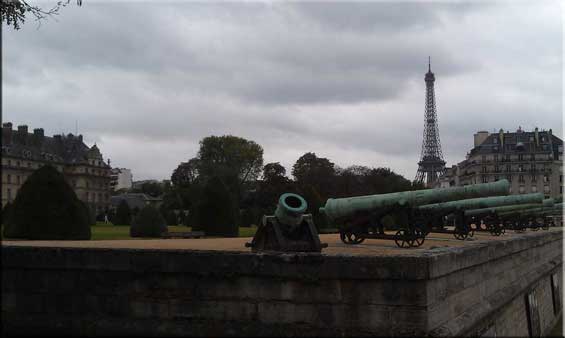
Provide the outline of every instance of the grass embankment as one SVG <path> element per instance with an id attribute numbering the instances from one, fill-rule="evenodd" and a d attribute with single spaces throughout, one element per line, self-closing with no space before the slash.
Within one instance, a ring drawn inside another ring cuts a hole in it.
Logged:
<path id="1" fill-rule="evenodd" d="M 132 239 L 129 234 L 130 226 L 115 225 L 99 222 L 95 225 L 91 226 L 91 240 L 123 240 Z M 253 237 L 256 231 L 256 227 L 239 227 L 239 237 Z M 187 232 L 191 231 L 191 227 L 183 226 L 168 226 L 168 232 Z M 0 226 L 0 239 L 3 239 L 3 230 Z"/>

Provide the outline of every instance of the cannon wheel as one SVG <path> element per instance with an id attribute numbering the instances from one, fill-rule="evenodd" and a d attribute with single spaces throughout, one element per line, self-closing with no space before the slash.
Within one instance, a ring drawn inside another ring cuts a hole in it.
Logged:
<path id="1" fill-rule="evenodd" d="M 340 231 L 340 238 L 342 242 L 346 244 L 353 245 L 362 243 L 365 239 L 364 237 L 352 231 Z"/>
<path id="2" fill-rule="evenodd" d="M 465 240 L 469 235 L 469 229 L 467 226 L 462 229 L 459 229 L 456 227 L 453 234 L 456 239 L 461 240 Z"/>
<path id="3" fill-rule="evenodd" d="M 412 246 L 417 247 L 421 246 L 424 242 L 425 241 L 426 233 L 424 232 L 419 228 L 415 228 L 413 232 L 414 240 L 411 244 Z"/>
<path id="4" fill-rule="evenodd" d="M 404 229 L 399 229 L 395 235 L 394 240 L 396 244 L 398 247 L 407 248 L 413 246 L 413 241 L 415 241 L 409 237 L 411 237 L 409 233 Z"/>
<path id="5" fill-rule="evenodd" d="M 493 224 L 489 230 L 490 234 L 494 236 L 500 236 L 503 232 L 504 229 L 498 225 L 494 224 Z"/>

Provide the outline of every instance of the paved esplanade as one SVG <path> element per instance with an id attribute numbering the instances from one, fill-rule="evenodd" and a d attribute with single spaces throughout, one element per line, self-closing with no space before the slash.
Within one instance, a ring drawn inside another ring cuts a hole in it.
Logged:
<path id="1" fill-rule="evenodd" d="M 251 237 L 245 238 L 212 238 L 190 239 L 142 239 L 120 240 L 62 241 L 38 241 L 16 240 L 3 240 L 2 245 L 57 247 L 104 248 L 183 250 L 202 250 L 223 251 L 250 252 L 250 249 L 245 247 L 245 243 L 251 241 Z M 341 242 L 338 234 L 326 234 L 320 235 L 320 240 L 324 243 L 328 243 L 328 247 L 322 250 L 322 254 L 333 255 L 345 254 L 356 255 L 397 255 L 402 254 L 411 255 L 432 252 L 439 248 L 460 247 L 492 241 L 505 241 L 521 235 L 508 230 L 505 235 L 497 237 L 491 235 L 487 232 L 475 232 L 474 237 L 464 240 L 456 240 L 452 234 L 430 233 L 421 247 L 405 249 L 397 247 L 394 241 L 387 240 L 369 239 L 360 244 L 354 245 L 347 245 Z M 562 231 L 562 228 L 553 228 L 548 231 Z M 526 233 L 534 232 L 529 229 Z M 539 230 L 539 232 L 548 230 Z"/>

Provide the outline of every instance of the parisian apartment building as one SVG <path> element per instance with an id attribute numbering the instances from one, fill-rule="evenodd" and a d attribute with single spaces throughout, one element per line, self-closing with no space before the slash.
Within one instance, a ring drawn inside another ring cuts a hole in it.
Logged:
<path id="1" fill-rule="evenodd" d="M 90 210 L 96 215 L 104 212 L 110 205 L 111 178 L 110 174 L 111 168 L 105 161 L 97 146 L 88 147 L 83 141 L 82 135 L 72 135 L 74 134 L 45 136 L 42 128 L 34 129 L 32 133 L 28 132 L 28 125 L 19 125 L 15 131 L 12 127 L 12 122 L 2 124 L 2 208 L 7 203 L 14 200 L 20 188 L 31 174 L 37 169 L 47 164 L 51 165 L 63 174 L 69 185 L 73 188 L 79 199 L 86 203 Z"/>
<path id="2" fill-rule="evenodd" d="M 511 194 L 520 194 L 542 192 L 546 198 L 557 198 L 563 196 L 563 141 L 552 133 L 552 129 L 525 131 L 519 128 L 514 132 L 500 130 L 494 133 L 480 131 L 474 134 L 474 146 L 468 153 L 465 160 L 447 169 L 445 174 L 440 179 L 439 183 L 440 187 L 459 186 L 481 183 L 493 182 L 506 178 L 511 184 Z"/>
<path id="3" fill-rule="evenodd" d="M 114 191 L 121 190 L 126 190 L 131 189 L 133 184 L 133 180 L 132 171 L 126 168 L 111 168 L 111 180 L 110 185 Z"/>

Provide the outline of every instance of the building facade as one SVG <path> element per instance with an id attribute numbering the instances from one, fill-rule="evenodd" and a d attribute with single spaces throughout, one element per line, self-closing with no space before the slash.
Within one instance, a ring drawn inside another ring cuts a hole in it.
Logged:
<path id="1" fill-rule="evenodd" d="M 520 194 L 540 192 L 544 194 L 546 198 L 557 198 L 563 196 L 563 141 L 559 138 L 552 134 L 552 130 L 537 130 L 527 132 L 519 128 L 515 133 L 501 130 L 497 133 L 491 133 L 484 131 L 477 132 L 474 136 L 474 146 L 468 154 L 465 160 L 446 170 L 446 174 L 440 179 L 440 186 L 461 186 L 471 184 L 493 182 L 502 179 L 507 179 L 511 184 L 511 194 Z"/>
<path id="2" fill-rule="evenodd" d="M 111 168 L 111 180 L 110 185 L 114 191 L 122 189 L 131 189 L 133 181 L 132 178 L 132 174 L 130 169 L 122 168 Z"/>
<path id="3" fill-rule="evenodd" d="M 80 200 L 86 203 L 93 215 L 97 215 L 105 211 L 110 205 L 110 166 L 104 162 L 102 155 L 96 145 L 89 147 L 83 143 L 82 135 L 55 135 L 51 137 L 45 136 L 42 128 L 35 129 L 29 134 L 27 125 L 19 125 L 16 130 L 12 130 L 12 123 L 3 123 L 2 130 L 2 207 L 9 202 L 13 202 L 19 189 L 33 172 L 44 165 L 51 165 L 61 172 Z"/>

